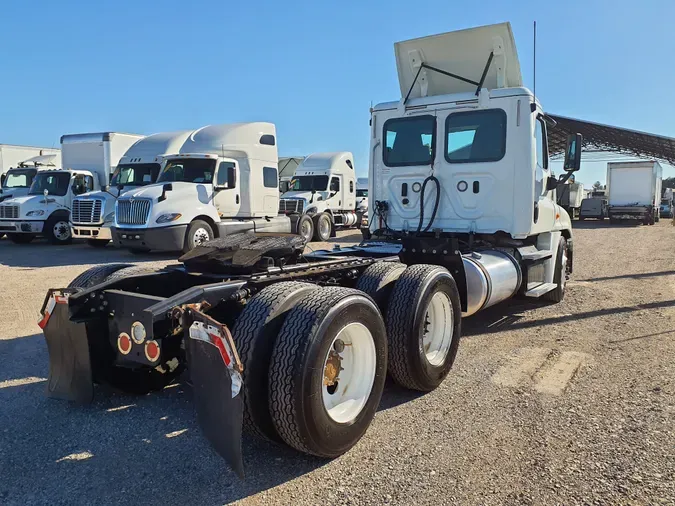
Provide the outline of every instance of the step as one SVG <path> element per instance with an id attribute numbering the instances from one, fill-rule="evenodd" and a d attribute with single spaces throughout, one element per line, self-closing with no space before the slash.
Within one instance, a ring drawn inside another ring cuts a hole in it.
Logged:
<path id="1" fill-rule="evenodd" d="M 551 258 L 553 253 L 549 250 L 539 250 L 533 246 L 527 246 L 516 249 L 520 255 L 523 263 L 531 263 Z"/>
<path id="2" fill-rule="evenodd" d="M 557 283 L 542 283 L 528 290 L 525 294 L 526 298 L 527 297 L 537 298 L 553 290 L 557 287 Z"/>

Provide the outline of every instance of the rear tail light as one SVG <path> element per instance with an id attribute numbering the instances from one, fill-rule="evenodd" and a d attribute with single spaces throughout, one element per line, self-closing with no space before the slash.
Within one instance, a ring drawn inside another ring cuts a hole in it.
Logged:
<path id="1" fill-rule="evenodd" d="M 120 353 L 124 355 L 128 355 L 131 351 L 132 347 L 132 342 L 130 336 L 126 333 L 121 333 L 118 338 L 117 343 L 118 349 Z"/>
<path id="2" fill-rule="evenodd" d="M 148 361 L 152 362 L 156 362 L 160 357 L 160 347 L 158 343 L 153 340 L 148 340 L 145 345 L 145 354 Z"/>

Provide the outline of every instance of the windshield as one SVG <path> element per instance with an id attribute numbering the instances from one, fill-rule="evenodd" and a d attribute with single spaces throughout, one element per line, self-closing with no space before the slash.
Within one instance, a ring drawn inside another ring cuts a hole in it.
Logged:
<path id="1" fill-rule="evenodd" d="M 212 184 L 215 168 L 216 160 L 212 159 L 196 159 L 175 159 L 168 161 L 158 178 L 157 182 L 180 182 L 203 183 Z"/>
<path id="2" fill-rule="evenodd" d="M 326 191 L 328 184 L 328 176 L 295 176 L 291 182 L 291 191 Z"/>
<path id="3" fill-rule="evenodd" d="M 119 165 L 116 169 L 111 180 L 111 186 L 116 187 L 119 185 L 126 185 L 141 186 L 151 184 L 156 180 L 160 170 L 160 163 L 146 163 L 144 164 L 137 164 Z"/>
<path id="4" fill-rule="evenodd" d="M 366 189 L 357 189 L 356 192 L 356 197 L 368 197 L 368 190 Z"/>
<path id="5" fill-rule="evenodd" d="M 13 188 L 28 188 L 30 187 L 37 172 L 37 169 L 12 169 L 6 174 L 6 178 L 2 187 L 6 189 Z"/>
<path id="6" fill-rule="evenodd" d="M 29 195 L 42 195 L 47 189 L 50 195 L 60 196 L 64 196 L 67 194 L 71 177 L 70 173 L 64 172 L 53 172 L 37 173 L 30 188 Z"/>

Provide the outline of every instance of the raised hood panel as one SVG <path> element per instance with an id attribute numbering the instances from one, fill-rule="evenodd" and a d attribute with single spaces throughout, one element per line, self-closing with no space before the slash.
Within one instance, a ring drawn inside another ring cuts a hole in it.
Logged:
<path id="1" fill-rule="evenodd" d="M 451 32 L 395 43 L 395 52 L 401 96 L 406 96 L 422 63 L 476 82 L 479 82 L 491 52 L 495 53 L 483 85 L 487 89 L 522 86 L 522 78 L 514 39 L 510 24 L 507 22 Z M 469 92 L 476 92 L 477 86 L 428 69 L 422 69 L 409 98 Z"/>

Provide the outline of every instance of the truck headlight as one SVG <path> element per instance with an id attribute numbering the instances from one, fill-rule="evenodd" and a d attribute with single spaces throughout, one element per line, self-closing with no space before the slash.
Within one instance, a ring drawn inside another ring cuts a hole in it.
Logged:
<path id="1" fill-rule="evenodd" d="M 114 211 L 109 213 L 104 217 L 104 223 L 112 223 L 114 220 L 115 215 Z"/>
<path id="2" fill-rule="evenodd" d="M 166 223 L 171 222 L 177 220 L 183 215 L 179 213 L 168 213 L 170 214 L 165 214 L 161 215 L 156 219 L 156 223 Z"/>
<path id="3" fill-rule="evenodd" d="M 25 215 L 30 216 L 40 216 L 44 215 L 45 211 L 43 210 L 33 210 L 35 211 L 30 211 Z"/>

